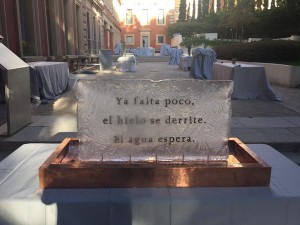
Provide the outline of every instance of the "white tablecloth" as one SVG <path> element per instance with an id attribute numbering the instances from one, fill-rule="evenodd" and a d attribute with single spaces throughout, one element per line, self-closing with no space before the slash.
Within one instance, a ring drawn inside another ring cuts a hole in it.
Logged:
<path id="1" fill-rule="evenodd" d="M 214 63 L 213 67 L 213 71 L 212 80 L 234 80 L 234 87 L 232 95 L 232 98 L 237 99 L 260 99 L 279 100 L 278 98 L 272 89 L 267 78 L 264 67 L 260 66 L 253 65 L 247 64 L 237 64 L 236 66 L 231 63 L 221 63 L 217 62 L 219 63 Z"/>
<path id="2" fill-rule="evenodd" d="M 38 189 L 38 168 L 46 159 L 58 144 L 27 144 L 22 146 L 0 163 L 0 225 L 54 225 L 58 224 L 67 225 L 94 225 L 98 224 L 111 225 L 148 224 L 163 225 L 167 224 L 180 225 L 197 225 L 201 224 L 210 225 L 298 225 L 300 221 L 300 167 L 298 166 L 269 146 L 257 144 L 247 145 L 272 167 L 272 174 L 270 187 L 248 187 L 240 188 L 236 187 L 220 188 L 138 188 L 126 189 L 116 188 L 90 189 L 42 190 Z"/>
<path id="3" fill-rule="evenodd" d="M 27 64 L 30 66 L 30 71 L 31 93 L 31 97 L 36 100 L 52 100 L 58 98 L 60 94 L 64 92 L 68 88 L 69 82 L 69 74 L 68 63 L 64 62 L 45 62 L 42 61 L 38 62 L 31 62 Z"/>
<path id="4" fill-rule="evenodd" d="M 121 72 L 136 72 L 137 68 L 137 60 L 135 56 L 134 55 L 131 55 L 127 56 L 119 57 L 117 60 L 118 63 L 116 69 Z"/>

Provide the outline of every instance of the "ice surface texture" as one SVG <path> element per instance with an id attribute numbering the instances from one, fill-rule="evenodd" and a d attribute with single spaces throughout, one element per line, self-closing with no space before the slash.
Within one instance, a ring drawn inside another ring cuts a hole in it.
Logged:
<path id="1" fill-rule="evenodd" d="M 226 160 L 228 156 L 227 142 L 230 129 L 231 109 L 231 96 L 233 85 L 231 81 L 172 80 L 153 81 L 149 80 L 109 80 L 98 79 L 94 80 L 79 80 L 76 85 L 76 92 L 78 100 L 78 137 L 80 141 L 80 160 L 99 161 L 145 161 L 152 160 L 163 161 Z"/>

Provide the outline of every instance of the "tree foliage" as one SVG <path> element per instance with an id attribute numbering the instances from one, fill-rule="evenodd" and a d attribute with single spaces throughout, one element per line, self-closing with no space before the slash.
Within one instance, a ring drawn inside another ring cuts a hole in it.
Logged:
<path id="1" fill-rule="evenodd" d="M 201 24 L 196 22 L 189 22 L 191 23 L 185 22 L 177 22 L 179 23 L 175 23 L 168 26 L 166 30 L 169 37 L 171 37 L 176 33 L 180 33 L 182 36 L 187 37 L 191 36 L 194 34 L 201 32 Z"/>
<path id="2" fill-rule="evenodd" d="M 202 7 L 202 16 L 204 17 L 208 14 L 209 10 L 209 0 L 203 0 L 202 3 L 203 4 Z"/>
<path id="3" fill-rule="evenodd" d="M 268 8 L 268 0 L 263 0 L 263 6 L 264 10 L 267 10 Z"/>
<path id="4" fill-rule="evenodd" d="M 187 13 L 187 20 L 189 23 L 190 19 L 190 3 L 188 4 Z"/>
<path id="5" fill-rule="evenodd" d="M 192 13 L 192 18 L 190 19 L 195 20 L 195 0 L 193 0 L 193 3 L 192 8 L 193 6 Z"/>
<path id="6" fill-rule="evenodd" d="M 239 43 L 233 43 L 229 45 L 222 45 L 214 46 L 214 50 L 215 50 L 219 58 L 230 60 L 233 58 L 238 58 L 238 60 L 243 61 L 275 62 L 286 61 L 296 61 L 300 59 L 300 43 L 293 41 L 259 41 L 261 42 Z"/>
<path id="7" fill-rule="evenodd" d="M 178 22 L 182 22 L 186 21 L 186 0 L 181 0 L 180 2 L 179 11 L 179 15 Z"/>
<path id="8" fill-rule="evenodd" d="M 220 11 L 221 7 L 221 3 L 220 0 L 216 0 L 216 4 L 217 2 L 216 6 L 216 10 L 219 11 Z"/>
<path id="9" fill-rule="evenodd" d="M 197 19 L 199 22 L 202 18 L 202 0 L 198 0 L 198 6 Z"/>
<path id="10" fill-rule="evenodd" d="M 216 12 L 209 12 L 208 9 L 209 0 L 199 0 L 201 3 L 198 9 L 198 19 L 188 24 L 183 22 L 171 25 L 167 28 L 167 32 L 171 37 L 173 33 L 181 33 L 185 38 L 195 33 L 199 34 L 211 32 L 218 33 L 219 38 L 230 39 L 241 39 L 250 37 L 255 38 L 273 38 L 288 37 L 292 35 L 300 35 L 300 0 L 277 0 L 277 5 L 271 2 L 273 4 L 273 8 L 266 8 L 266 4 L 268 4 L 269 0 L 240 0 L 236 1 L 232 0 L 228 0 L 224 1 L 224 7 L 220 10 Z"/>

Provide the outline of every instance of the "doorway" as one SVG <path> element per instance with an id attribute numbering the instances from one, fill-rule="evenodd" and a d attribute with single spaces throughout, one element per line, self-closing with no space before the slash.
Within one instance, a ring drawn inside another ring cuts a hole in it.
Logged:
<path id="1" fill-rule="evenodd" d="M 149 47 L 149 36 L 147 35 L 142 35 L 141 38 L 141 45 L 139 46 L 144 47 Z"/>

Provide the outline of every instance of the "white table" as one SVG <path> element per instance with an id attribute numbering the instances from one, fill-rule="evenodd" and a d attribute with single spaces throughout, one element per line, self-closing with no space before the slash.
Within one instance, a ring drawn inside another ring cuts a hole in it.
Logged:
<path id="1" fill-rule="evenodd" d="M 57 99 L 61 93 L 68 89 L 69 81 L 69 72 L 68 63 L 64 62 L 48 62 L 40 61 L 38 62 L 31 62 L 27 64 L 30 66 L 30 74 L 31 94 L 31 98 L 38 100 L 50 100 Z"/>
<path id="2" fill-rule="evenodd" d="M 272 167 L 272 174 L 270 187 L 218 188 L 153 188 L 111 189 L 107 188 L 99 189 L 62 189 L 42 190 L 38 189 L 38 168 L 58 145 L 56 144 L 27 144 L 22 146 L 0 163 L 0 225 L 7 225 L 51 225 L 58 224 L 77 225 L 89 224 L 87 225 L 102 224 L 108 225 L 147 224 L 163 225 L 167 224 L 180 225 L 192 225 L 196 224 L 215 225 L 296 225 L 300 223 L 300 168 L 295 164 L 271 147 L 266 145 L 257 144 L 247 145 Z"/>
<path id="3" fill-rule="evenodd" d="M 137 60 L 135 56 L 133 55 L 126 55 L 128 56 L 123 56 L 118 58 L 117 61 L 118 62 L 117 67 L 116 66 L 117 71 L 124 72 L 136 72 L 137 68 Z"/>
<path id="4" fill-rule="evenodd" d="M 279 100 L 278 98 L 272 89 L 267 78 L 264 67 L 255 65 L 245 64 L 239 64 L 234 65 L 231 63 L 222 63 L 218 62 L 213 64 L 213 71 L 212 80 L 234 80 L 234 87 L 232 95 L 232 99 L 262 99 L 275 100 Z"/>

